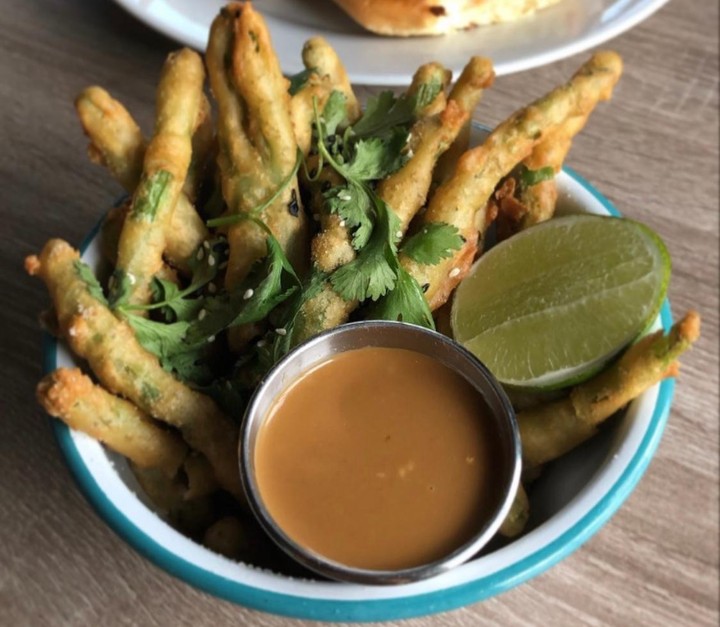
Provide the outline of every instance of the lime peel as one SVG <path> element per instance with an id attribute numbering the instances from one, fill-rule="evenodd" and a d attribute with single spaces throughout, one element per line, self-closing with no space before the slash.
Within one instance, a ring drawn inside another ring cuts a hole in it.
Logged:
<path id="1" fill-rule="evenodd" d="M 581 382 L 596 373 L 649 326 L 658 314 L 666 293 L 670 275 L 670 257 L 661 238 L 645 225 L 627 219 L 584 214 L 558 218 L 523 231 L 488 251 L 473 267 L 456 292 L 450 321 L 455 338 L 484 362 L 502 383 L 517 389 L 556 389 Z"/>

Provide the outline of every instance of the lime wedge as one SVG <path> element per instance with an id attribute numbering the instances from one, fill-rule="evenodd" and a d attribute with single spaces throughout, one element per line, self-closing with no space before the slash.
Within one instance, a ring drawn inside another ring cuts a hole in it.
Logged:
<path id="1" fill-rule="evenodd" d="M 595 373 L 643 331 L 657 316 L 666 293 L 670 275 L 670 257 L 661 239 L 648 227 L 627 219 L 589 215 L 573 215 L 552 220 L 519 233 L 493 248 L 480 258 L 457 289 L 452 307 L 451 322 L 455 339 L 478 357 L 504 385 L 532 390 L 560 388 L 580 382 Z"/>

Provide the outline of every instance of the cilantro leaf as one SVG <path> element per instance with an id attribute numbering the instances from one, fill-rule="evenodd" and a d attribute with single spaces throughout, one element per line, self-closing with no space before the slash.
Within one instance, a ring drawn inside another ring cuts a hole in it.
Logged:
<path id="1" fill-rule="evenodd" d="M 383 298 L 369 307 L 367 311 L 367 318 L 384 320 L 401 321 L 433 329 L 436 328 L 428 305 L 421 288 L 415 279 L 403 268 L 399 267 L 397 271 L 397 281 L 394 289 Z"/>
<path id="2" fill-rule="evenodd" d="M 372 232 L 373 226 L 371 199 L 362 185 L 351 181 L 346 184 L 333 187 L 324 194 L 328 210 L 338 215 L 346 222 L 346 226 L 353 234 L 352 244 L 355 250 L 360 250 L 366 245 Z"/>
<path id="3" fill-rule="evenodd" d="M 185 291 L 180 289 L 175 283 L 155 277 L 152 284 L 152 288 L 155 296 L 153 306 L 161 305 L 160 309 L 164 317 L 167 322 L 180 321 L 188 321 L 196 317 L 202 305 L 203 299 L 201 298 L 188 299 L 183 297 Z"/>
<path id="4" fill-rule="evenodd" d="M 406 144 L 407 134 L 401 130 L 395 129 L 387 139 L 383 139 L 375 137 L 360 140 L 353 144 L 353 154 L 351 159 L 343 168 L 343 173 L 346 178 L 362 181 L 376 180 L 384 178 L 401 167 L 407 159 L 402 152 Z"/>
<path id="5" fill-rule="evenodd" d="M 369 137 L 384 137 L 393 131 L 394 127 L 406 126 L 413 122 L 418 112 L 430 103 L 439 93 L 442 87 L 439 81 L 432 81 L 424 84 L 411 96 L 404 94 L 397 98 L 389 91 L 385 91 L 374 97 L 368 99 L 363 116 L 352 127 L 355 135 L 362 138 Z"/>
<path id="6" fill-rule="evenodd" d="M 541 182 L 553 179 L 555 176 L 555 172 L 553 166 L 548 166 L 533 170 L 528 169 L 524 164 L 520 164 L 518 168 L 518 179 L 521 186 L 525 188 L 535 185 Z"/>
<path id="7" fill-rule="evenodd" d="M 214 297 L 207 297 L 197 317 L 188 328 L 186 341 L 191 344 L 209 339 L 229 327 L 262 320 L 277 306 L 299 289 L 299 280 L 276 239 L 268 232 L 267 241 L 268 254 L 245 281 L 231 293 L 224 293 Z"/>
<path id="8" fill-rule="evenodd" d="M 78 276 L 86 285 L 88 291 L 91 296 L 103 304 L 107 305 L 108 304 L 101 286 L 99 282 L 89 266 L 80 260 L 78 259 L 74 261 L 74 268 Z"/>
<path id="9" fill-rule="evenodd" d="M 347 102 L 345 94 L 339 91 L 332 91 L 325 104 L 322 114 L 322 121 L 324 125 L 324 136 L 335 134 L 337 130 L 347 119 Z"/>
<path id="10" fill-rule="evenodd" d="M 395 234 L 399 225 L 399 220 L 392 210 L 381 200 L 373 195 L 376 218 L 376 223 L 368 242 L 360 251 L 354 260 L 336 270 L 329 278 L 334 290 L 345 299 L 362 301 L 368 299 L 377 300 L 393 288 L 396 280 L 396 271 L 399 266 L 395 241 Z"/>
<path id="11" fill-rule="evenodd" d="M 211 380 L 213 373 L 207 362 L 208 344 L 198 345 L 190 345 L 185 340 L 189 323 L 184 321 L 171 323 L 164 323 L 151 320 L 135 314 L 126 314 L 125 318 L 133 329 L 138 342 L 147 350 L 157 356 L 163 368 L 175 374 L 182 380 L 193 383 Z"/>
<path id="12" fill-rule="evenodd" d="M 406 239 L 401 249 L 402 253 L 419 264 L 428 265 L 435 265 L 441 260 L 452 256 L 453 252 L 460 249 L 464 241 L 457 228 L 452 225 L 441 222 L 425 224 L 419 231 Z"/>

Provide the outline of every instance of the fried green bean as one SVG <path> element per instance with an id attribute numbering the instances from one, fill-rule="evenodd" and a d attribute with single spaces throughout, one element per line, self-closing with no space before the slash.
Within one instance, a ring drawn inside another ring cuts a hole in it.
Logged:
<path id="1" fill-rule="evenodd" d="M 150 285 L 153 277 L 162 266 L 162 256 L 166 246 L 166 236 L 176 204 L 181 195 L 191 158 L 191 142 L 203 96 L 204 71 L 201 58 L 193 51 L 184 49 L 169 56 L 163 69 L 157 92 L 156 130 L 145 153 L 141 179 L 133 195 L 132 205 L 124 224 L 119 243 L 117 264 L 111 290 L 111 298 L 114 306 L 121 302 L 140 306 L 149 302 L 151 295 Z"/>
<path id="2" fill-rule="evenodd" d="M 426 286 L 425 295 L 432 311 L 447 301 L 452 291 L 467 273 L 472 263 L 487 226 L 487 209 L 488 201 L 499 181 L 532 152 L 534 148 L 573 116 L 585 115 L 600 100 L 608 99 L 622 71 L 622 60 L 614 52 L 599 52 L 586 62 L 569 82 L 514 114 L 494 130 L 481 145 L 466 152 L 459 161 L 452 177 L 437 189 L 420 221 L 420 226 L 435 223 L 446 223 L 456 227 L 466 241 L 461 249 L 448 258 L 433 266 L 420 264 L 408 258 L 401 260 L 406 271 L 422 286 Z"/>
<path id="3" fill-rule="evenodd" d="M 511 175 L 500 187 L 505 189 L 496 191 L 497 217 L 497 237 L 499 241 L 531 226 L 550 219 L 554 215 L 557 198 L 557 186 L 555 176 L 561 171 L 563 163 L 571 147 L 574 136 L 582 130 L 589 116 L 590 111 L 584 115 L 571 117 L 546 139 L 535 147 L 531 153 L 522 163 L 527 172 L 537 172 L 549 168 L 553 171 L 553 176 L 530 185 L 524 184 L 522 177 L 516 178 Z"/>
<path id="4" fill-rule="evenodd" d="M 142 468 L 156 468 L 172 479 L 182 465 L 189 449 L 178 434 L 162 428 L 130 402 L 115 396 L 93 382 L 78 369 L 60 368 L 43 378 L 36 388 L 37 399 L 49 414 L 61 420 L 73 429 L 81 431 L 105 444 L 111 449 L 127 457 Z"/>
<path id="5" fill-rule="evenodd" d="M 646 390 L 665 378 L 675 376 L 678 371 L 678 358 L 698 339 L 700 332 L 700 316 L 692 310 L 686 316 L 674 325 L 666 336 L 662 330 L 646 336 L 628 348 L 623 355 L 600 374 L 572 389 L 569 397 L 519 412 L 517 416 L 521 439 L 524 465 L 533 467 L 552 460 L 566 453 L 596 434 L 597 426 Z"/>
<path id="6" fill-rule="evenodd" d="M 396 213 L 412 216 L 423 205 L 428 188 L 412 189 L 413 178 L 420 178 L 419 172 L 430 164 L 432 169 L 441 148 L 435 138 L 437 134 L 425 133 L 420 131 L 431 124 L 422 125 L 423 121 L 430 118 L 445 108 L 446 98 L 444 90 L 450 79 L 450 72 L 438 63 L 429 63 L 422 66 L 417 70 L 407 91 L 408 96 L 414 95 L 424 86 L 437 85 L 441 87 L 436 97 L 416 113 L 418 120 L 413 126 L 411 137 L 415 138 L 414 147 L 419 154 L 398 172 L 392 175 L 387 183 L 386 192 L 392 195 L 391 202 L 383 198 Z M 320 231 L 313 239 L 311 246 L 311 255 L 314 266 L 323 272 L 329 273 L 353 260 L 356 255 L 351 242 L 351 235 L 343 220 L 337 216 L 323 211 L 320 215 Z M 451 121 L 456 118 L 448 112 L 446 123 L 435 120 L 432 124 L 450 134 Z M 426 150 L 418 150 L 424 142 L 428 145 Z M 409 199 L 404 196 L 403 192 L 413 194 Z M 416 199 L 421 193 L 422 197 L 418 205 Z M 408 218 L 402 223 L 410 223 Z M 382 199 L 382 192 L 377 191 Z"/>
<path id="7" fill-rule="evenodd" d="M 522 533 L 526 525 L 529 518 L 530 510 L 529 502 L 527 494 L 522 484 L 519 484 L 517 491 L 509 512 L 498 530 L 499 534 L 507 538 L 512 538 L 516 537 Z"/>
<path id="8" fill-rule="evenodd" d="M 77 112 L 84 131 L 90 141 L 88 152 L 92 160 L 105 166 L 128 193 L 132 194 L 138 185 L 142 173 L 146 142 L 137 124 L 124 106 L 99 87 L 89 87 L 81 92 L 75 102 Z M 188 261 L 202 242 L 208 238 L 208 231 L 186 194 L 182 194 L 179 198 L 171 217 L 170 226 L 166 234 L 165 256 L 170 263 L 183 271 L 188 272 Z M 193 175 L 193 165 L 201 165 L 202 159 L 198 155 L 205 140 L 200 138 L 200 131 L 206 133 L 207 122 L 202 121 L 193 135 L 193 154 L 188 180 L 200 177 L 200 171 Z M 116 259 L 116 246 L 112 259 Z"/>
<path id="9" fill-rule="evenodd" d="M 218 129 L 219 151 L 218 161 L 223 178 L 223 194 L 231 214 L 250 214 L 274 195 L 282 186 L 282 193 L 268 206 L 259 212 L 259 216 L 271 231 L 295 267 L 302 268 L 307 262 L 308 223 L 304 213 L 301 209 L 296 177 L 292 175 L 297 161 L 297 147 L 291 120 L 287 82 L 280 70 L 265 23 L 249 4 L 233 3 L 225 7 L 212 24 L 206 59 L 211 86 L 219 109 Z M 226 275 L 226 285 L 230 290 L 246 277 L 255 261 L 266 255 L 266 233 L 250 220 L 242 220 L 229 227 L 228 238 L 230 249 L 229 263 Z"/>
<path id="10" fill-rule="evenodd" d="M 226 557 L 233 559 L 238 559 L 244 556 L 251 549 L 249 531 L 246 524 L 235 516 L 224 516 L 212 524 L 205 532 L 202 540 L 202 544 L 209 549 Z"/>
<path id="11" fill-rule="evenodd" d="M 183 188 L 184 193 L 191 203 L 195 203 L 208 171 L 212 158 L 215 154 L 215 136 L 210 102 L 207 97 L 203 95 L 200 105 L 194 131 L 192 137 L 191 159 Z"/>
<path id="12" fill-rule="evenodd" d="M 309 78 L 306 84 L 290 98 L 290 115 L 296 142 L 304 157 L 308 157 L 311 148 L 312 138 L 312 131 L 315 107 L 322 111 L 328 98 L 334 89 L 329 77 L 322 77 L 314 73 Z"/>
<path id="13" fill-rule="evenodd" d="M 186 486 L 180 477 L 170 478 L 154 469 L 143 468 L 131 463 L 130 468 L 144 494 L 161 517 L 180 532 L 193 538 L 199 540 L 208 526 L 212 524 L 217 515 L 215 506 L 211 497 L 207 496 L 195 498 L 187 498 Z"/>
<path id="14" fill-rule="evenodd" d="M 343 63 L 335 51 L 323 37 L 313 37 L 304 44 L 302 52 L 302 59 L 305 67 L 315 72 L 321 77 L 327 77 L 333 90 L 340 91 L 345 97 L 348 120 L 352 124 L 359 118 L 361 113 L 360 106 L 351 84 Z"/>
<path id="15" fill-rule="evenodd" d="M 494 74 L 491 63 L 488 59 L 474 58 L 467 65 L 446 102 L 443 90 L 421 113 L 420 118 L 413 126 L 411 133 L 411 157 L 404 166 L 381 182 L 377 189 L 378 196 L 398 215 L 400 233 L 405 234 L 412 219 L 425 203 L 432 180 L 432 173 L 438 159 L 453 142 L 471 115 L 481 97 L 483 90 L 492 84 Z M 332 328 L 346 321 L 359 303 L 345 300 L 325 284 L 318 294 L 304 303 L 296 321 L 295 334 L 297 341 L 301 341 L 323 330 Z M 439 81 L 444 86 L 450 78 L 448 72 L 438 64 L 428 64 L 419 69 L 409 91 L 419 89 L 419 85 Z M 321 257 L 316 247 L 323 245 L 334 249 L 336 256 L 347 236 L 338 235 L 338 229 L 328 229 L 317 235 L 312 244 L 316 266 Z M 444 105 L 439 114 L 431 114 L 438 108 L 438 102 Z M 349 263 L 355 256 L 354 251 L 343 263 Z"/>
<path id="16" fill-rule="evenodd" d="M 99 381 L 111 392 L 123 396 L 149 415 L 177 428 L 190 447 L 204 454 L 212 466 L 219 482 L 225 489 L 242 499 L 237 460 L 238 428 L 220 410 L 212 399 L 187 387 L 162 368 L 156 356 L 148 352 L 139 344 L 131 327 L 125 322 L 115 317 L 82 275 L 88 268 L 80 263 L 78 252 L 62 240 L 49 240 L 39 256 L 27 257 L 25 266 L 29 274 L 40 277 L 45 283 L 53 301 L 61 333 L 75 353 L 86 360 Z"/>

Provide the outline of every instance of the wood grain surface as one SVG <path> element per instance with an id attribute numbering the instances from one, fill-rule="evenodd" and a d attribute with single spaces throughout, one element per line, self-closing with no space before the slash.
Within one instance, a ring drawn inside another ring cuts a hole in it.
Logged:
<path id="1" fill-rule="evenodd" d="M 40 329 L 36 317 L 48 304 L 42 285 L 23 276 L 22 259 L 54 235 L 78 244 L 120 190 L 85 157 L 85 142 L 72 109 L 73 98 L 86 84 L 101 84 L 115 94 L 149 127 L 154 88 L 164 55 L 176 45 L 136 22 L 109 1 L 4 0 L 0 21 L 0 285 L 1 417 L 0 424 L 0 625 L 251 625 L 281 627 L 311 624 L 252 611 L 214 598 L 179 581 L 136 554 L 95 515 L 76 488 L 55 445 L 46 418 L 34 401 L 34 387 L 41 375 Z M 497 625 L 718 625 L 718 3 L 708 0 L 674 0 L 643 24 L 609 44 L 623 55 L 627 69 L 611 104 L 600 107 L 576 143 L 567 163 L 592 181 L 624 213 L 657 229 L 667 243 L 675 265 L 669 294 L 676 314 L 695 307 L 703 316 L 703 337 L 695 349 L 685 357 L 666 433 L 645 477 L 617 515 L 578 551 L 542 575 L 498 597 L 446 614 L 398 622 L 406 627 Z M 479 107 L 478 119 L 491 124 L 566 78 L 580 62 L 583 55 L 526 73 L 500 78 Z"/>

